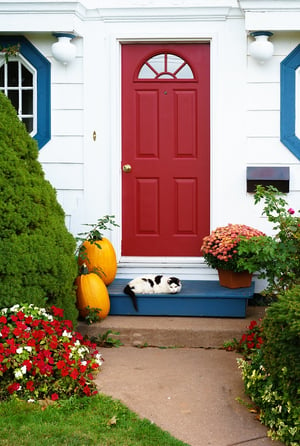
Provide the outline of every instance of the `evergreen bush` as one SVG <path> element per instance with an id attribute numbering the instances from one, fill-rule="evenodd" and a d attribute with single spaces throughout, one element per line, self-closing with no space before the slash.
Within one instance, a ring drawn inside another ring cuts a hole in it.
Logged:
<path id="1" fill-rule="evenodd" d="M 266 368 L 271 375 L 275 386 L 284 390 L 293 404 L 300 404 L 300 285 L 296 285 L 288 290 L 283 295 L 278 296 L 278 300 L 271 305 L 267 310 L 266 315 L 263 321 L 263 335 L 264 343 L 263 347 L 264 355 L 264 360 Z"/>
<path id="2" fill-rule="evenodd" d="M 19 121 L 14 108 L 6 96 L 0 92 L 0 251 L 0 307 L 9 307 L 17 303 L 30 303 L 36 306 L 50 308 L 52 305 L 64 309 L 66 319 L 71 319 L 75 324 L 77 317 L 76 302 L 74 283 L 77 273 L 77 266 L 74 254 L 76 247 L 76 241 L 66 228 L 64 211 L 57 201 L 55 190 L 45 178 L 42 168 L 38 160 L 38 150 L 36 142 L 29 136 L 23 123 Z"/>
<path id="3" fill-rule="evenodd" d="M 261 422 L 270 428 L 268 434 L 275 440 L 279 440 L 288 446 L 299 446 L 300 442 L 300 285 L 297 284 L 278 296 L 277 301 L 272 303 L 268 309 L 262 323 L 262 334 L 263 342 L 260 349 L 253 353 L 247 360 L 239 358 L 238 362 L 241 369 L 246 393 L 253 401 L 259 410 L 259 417 Z"/>

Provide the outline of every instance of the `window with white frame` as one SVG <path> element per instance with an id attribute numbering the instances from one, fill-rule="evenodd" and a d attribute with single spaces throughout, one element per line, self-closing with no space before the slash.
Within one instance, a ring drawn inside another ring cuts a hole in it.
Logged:
<path id="1" fill-rule="evenodd" d="M 11 101 L 17 112 L 19 119 L 23 121 L 29 133 L 33 136 L 36 132 L 36 122 L 37 118 L 36 109 L 36 70 L 21 56 L 15 56 L 13 60 L 9 60 L 0 66 L 0 89 Z"/>
<path id="2" fill-rule="evenodd" d="M 187 62 L 178 56 L 173 54 L 162 53 L 154 56 L 147 60 L 143 65 L 140 70 L 138 75 L 138 79 L 155 79 L 160 80 L 165 79 L 169 80 L 172 79 L 176 80 L 185 79 L 194 79 L 194 76 L 192 70 Z"/>
<path id="3" fill-rule="evenodd" d="M 0 89 L 11 101 L 17 112 L 19 119 L 23 121 L 30 135 L 37 140 L 40 149 L 49 141 L 51 136 L 50 105 L 50 63 L 24 36 L 0 36 L 0 49 L 2 49 L 0 60 Z M 18 46 L 19 50 L 16 54 L 5 57 L 5 49 L 13 46 Z"/>

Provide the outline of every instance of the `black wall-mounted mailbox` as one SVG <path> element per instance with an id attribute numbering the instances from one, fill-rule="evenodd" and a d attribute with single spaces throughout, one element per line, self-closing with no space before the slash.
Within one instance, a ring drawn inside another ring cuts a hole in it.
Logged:
<path id="1" fill-rule="evenodd" d="M 275 187 L 280 191 L 285 193 L 289 192 L 289 180 L 290 178 L 289 167 L 247 167 L 247 192 L 255 192 L 257 185 L 267 186 L 271 185 Z"/>

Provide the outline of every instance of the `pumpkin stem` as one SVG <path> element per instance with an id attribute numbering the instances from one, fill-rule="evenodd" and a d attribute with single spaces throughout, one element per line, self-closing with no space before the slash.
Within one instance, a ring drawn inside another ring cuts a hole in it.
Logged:
<path id="1" fill-rule="evenodd" d="M 80 275 L 85 275 L 89 274 L 89 271 L 86 264 L 84 263 L 83 263 L 80 268 Z"/>

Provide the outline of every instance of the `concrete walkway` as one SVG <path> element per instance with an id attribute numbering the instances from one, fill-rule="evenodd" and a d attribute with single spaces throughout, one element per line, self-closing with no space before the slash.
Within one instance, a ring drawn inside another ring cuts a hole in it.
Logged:
<path id="1" fill-rule="evenodd" d="M 240 372 L 236 365 L 236 353 L 216 349 L 184 348 L 172 349 L 122 347 L 102 350 L 105 361 L 97 378 L 97 384 L 100 391 L 122 401 L 125 405 L 142 417 L 150 420 L 179 439 L 191 446 L 277 446 L 283 443 L 273 441 L 267 437 L 267 429 L 256 419 L 256 415 L 250 412 L 247 407 L 236 400 L 238 398 L 248 401 L 244 394 Z M 146 446 L 162 446 L 150 444 Z"/>
<path id="2" fill-rule="evenodd" d="M 220 349 L 225 341 L 240 337 L 249 325 L 251 320 L 257 320 L 265 314 L 264 307 L 248 307 L 246 319 L 209 318 L 122 316 L 109 316 L 102 322 L 89 326 L 81 322 L 77 328 L 81 333 L 96 336 L 100 333 L 104 333 L 109 329 L 120 332 L 119 338 L 125 345 L 119 348 L 101 349 L 105 361 L 97 378 L 97 384 L 100 391 L 122 401 L 128 407 L 142 417 L 150 420 L 190 446 L 278 446 L 283 444 L 267 438 L 267 429 L 256 418 L 256 414 L 250 412 L 246 406 L 238 402 L 237 398 L 248 401 L 244 394 L 243 384 L 236 360 L 238 354 Z"/>

